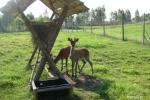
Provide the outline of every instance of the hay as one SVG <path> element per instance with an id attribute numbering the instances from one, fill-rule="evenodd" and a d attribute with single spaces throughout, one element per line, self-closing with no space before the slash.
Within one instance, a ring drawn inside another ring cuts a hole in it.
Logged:
<path id="1" fill-rule="evenodd" d="M 79 0 L 41 0 L 47 7 L 51 9 L 56 13 L 59 15 L 61 15 L 62 11 L 62 8 L 66 5 L 70 6 L 67 8 L 69 9 L 67 15 L 68 16 L 75 14 L 76 14 L 87 11 L 88 9 L 84 4 L 84 3 Z"/>

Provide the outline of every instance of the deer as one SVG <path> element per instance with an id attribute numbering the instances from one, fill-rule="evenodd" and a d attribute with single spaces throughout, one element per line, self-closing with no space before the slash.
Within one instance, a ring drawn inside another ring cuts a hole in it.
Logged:
<path id="1" fill-rule="evenodd" d="M 80 40 L 77 38 L 73 38 L 75 39 L 69 38 L 68 39 L 68 40 L 70 43 L 72 47 L 71 50 L 71 54 L 70 58 L 72 62 L 72 77 L 78 78 L 77 77 L 77 69 L 78 67 L 80 74 L 82 71 L 82 70 L 84 67 L 87 61 L 89 63 L 91 67 L 92 73 L 93 75 L 93 65 L 91 61 L 90 62 L 90 57 L 89 52 L 87 48 L 77 48 L 75 47 L 76 43 Z M 81 60 L 83 63 L 82 67 L 80 68 L 82 69 L 80 69 L 78 61 Z"/>
<path id="2" fill-rule="evenodd" d="M 61 61 L 61 66 L 62 64 L 61 69 L 62 72 L 63 70 L 63 61 L 65 58 L 66 62 L 65 66 L 66 68 L 66 74 L 68 74 L 68 59 L 70 55 L 71 47 L 72 46 L 66 46 L 68 47 L 61 48 L 58 54 L 54 60 L 54 63 L 57 64 L 60 59 Z"/>

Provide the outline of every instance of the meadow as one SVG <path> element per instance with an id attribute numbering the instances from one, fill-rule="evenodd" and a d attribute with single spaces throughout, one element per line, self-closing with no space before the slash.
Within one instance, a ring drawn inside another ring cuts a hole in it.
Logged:
<path id="1" fill-rule="evenodd" d="M 77 43 L 77 47 L 84 47 L 89 49 L 90 53 L 90 57 L 93 63 L 94 70 L 94 74 L 95 75 L 91 76 L 91 67 L 87 64 L 83 70 L 84 75 L 89 76 L 87 77 L 92 77 L 92 82 L 88 83 L 94 85 L 90 87 L 86 84 L 83 86 L 78 86 L 74 87 L 74 100 L 149 100 L 150 98 L 150 46 L 143 45 L 130 41 L 123 41 L 105 37 L 102 36 L 97 33 L 92 35 L 90 32 L 81 32 L 83 31 L 75 32 L 68 32 L 62 31 L 59 35 L 54 46 L 52 53 L 56 56 L 60 48 L 70 45 L 66 38 L 71 37 L 75 37 L 79 38 L 79 42 Z M 1 33 L 0 36 L 0 95 L 0 100 L 32 100 L 33 98 L 32 94 L 29 90 L 27 86 L 28 86 L 29 78 L 32 70 L 26 70 L 26 65 L 31 55 L 33 48 L 31 41 L 30 32 L 19 32 L 17 33 Z M 69 60 L 69 67 L 71 70 L 71 63 Z M 57 66 L 61 66 L 60 62 Z"/>

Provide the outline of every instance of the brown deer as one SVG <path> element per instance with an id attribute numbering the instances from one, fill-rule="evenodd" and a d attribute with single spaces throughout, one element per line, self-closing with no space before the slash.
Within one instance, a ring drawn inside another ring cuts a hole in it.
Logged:
<path id="1" fill-rule="evenodd" d="M 54 60 L 54 62 L 56 65 L 58 61 L 61 60 L 61 66 L 62 64 L 61 68 L 61 72 L 63 69 L 63 61 L 65 58 L 66 62 L 66 66 L 65 64 L 66 70 L 67 75 L 68 73 L 68 57 L 70 56 L 71 50 L 71 46 L 68 46 L 64 48 L 61 48 L 57 56 Z"/>
<path id="2" fill-rule="evenodd" d="M 72 76 L 76 78 L 77 78 L 77 66 L 80 72 L 82 72 L 82 70 L 86 63 L 87 61 L 89 63 L 91 67 L 92 73 L 93 75 L 93 67 L 92 63 L 89 58 L 89 53 L 88 49 L 84 48 L 80 48 L 76 49 L 75 47 L 76 41 L 77 43 L 79 39 L 78 38 L 72 39 L 73 38 L 68 38 L 68 41 L 70 41 L 72 47 L 71 52 L 71 56 L 70 56 L 72 63 Z M 82 60 L 83 64 L 80 70 L 79 65 L 78 61 L 81 60 Z"/>

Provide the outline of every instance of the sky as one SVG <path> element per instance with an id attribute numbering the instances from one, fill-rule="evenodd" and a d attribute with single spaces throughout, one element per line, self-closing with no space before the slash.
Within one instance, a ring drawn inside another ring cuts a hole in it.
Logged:
<path id="1" fill-rule="evenodd" d="M 100 6 L 100 7 L 104 5 L 105 6 L 107 19 L 111 18 L 110 17 L 110 13 L 113 11 L 115 11 L 119 9 L 123 9 L 124 10 L 129 9 L 131 12 L 133 18 L 134 16 L 134 14 L 137 9 L 139 10 L 141 16 L 144 13 L 150 13 L 150 0 L 82 0 L 80 1 L 84 2 L 85 5 L 91 9 L 93 8 L 94 9 Z M 45 5 L 43 4 L 38 0 L 35 2 L 27 9 L 26 10 L 25 12 L 26 14 L 32 12 L 36 17 L 44 13 L 45 9 L 48 9 L 47 7 L 43 6 Z M 0 8 L 4 6 L 9 0 L 0 0 Z M 50 16 L 51 12 L 48 10 Z M 39 8 L 41 9 L 38 9 Z"/>

